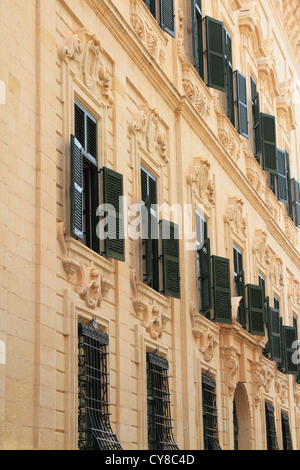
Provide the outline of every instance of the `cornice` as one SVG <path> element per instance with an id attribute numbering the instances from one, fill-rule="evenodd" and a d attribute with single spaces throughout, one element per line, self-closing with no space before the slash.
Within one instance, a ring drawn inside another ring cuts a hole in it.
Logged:
<path id="1" fill-rule="evenodd" d="M 125 51 L 134 61 L 146 77 L 150 84 L 157 92 L 165 103 L 178 115 L 180 115 L 190 124 L 194 131 L 209 149 L 218 163 L 231 178 L 246 199 L 256 210 L 266 223 L 275 240 L 277 241 L 294 261 L 299 270 L 300 266 L 299 252 L 289 241 L 284 233 L 278 225 L 273 221 L 266 204 L 256 192 L 237 164 L 223 147 L 219 140 L 207 123 L 199 114 L 191 102 L 186 96 L 182 96 L 157 63 L 140 40 L 136 36 L 132 28 L 114 5 L 111 0 L 86 0 L 87 3 L 120 44 Z M 60 1 L 65 4 L 65 0 Z"/>

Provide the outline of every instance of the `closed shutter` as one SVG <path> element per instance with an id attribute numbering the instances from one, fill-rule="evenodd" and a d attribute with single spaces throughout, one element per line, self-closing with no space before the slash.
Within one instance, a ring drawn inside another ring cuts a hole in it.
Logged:
<path id="1" fill-rule="evenodd" d="M 72 134 L 71 139 L 71 195 L 70 193 L 71 201 L 71 231 L 72 235 L 82 240 L 84 236 L 83 231 L 83 149 L 81 143 Z"/>
<path id="2" fill-rule="evenodd" d="M 295 224 L 299 229 L 300 227 L 300 183 L 295 179 L 293 180 L 292 181 L 292 199 L 293 215 L 293 219 Z"/>
<path id="3" fill-rule="evenodd" d="M 297 332 L 295 327 L 291 327 L 283 326 L 282 330 L 283 340 L 284 367 L 285 373 L 289 375 L 296 375 L 297 377 L 298 371 L 298 365 L 293 362 L 293 356 L 297 351 L 297 347 L 292 347 L 297 339 Z"/>
<path id="4" fill-rule="evenodd" d="M 163 268 L 164 295 L 178 299 L 181 297 L 180 280 L 180 260 L 179 237 L 179 226 L 169 221 L 163 220 L 161 221 L 162 227 L 162 246 Z"/>
<path id="5" fill-rule="evenodd" d="M 125 261 L 125 251 L 124 228 L 124 215 L 122 202 L 123 192 L 123 176 L 120 174 L 107 168 L 103 168 L 103 183 L 104 205 L 110 205 L 115 209 L 116 221 L 113 213 L 108 214 L 108 222 L 106 227 L 105 250 L 105 255 L 112 258 L 122 261 Z"/>
<path id="6" fill-rule="evenodd" d="M 236 72 L 237 90 L 238 116 L 238 132 L 245 137 L 249 138 L 248 114 L 247 93 L 247 81 L 245 76 L 238 71 Z"/>
<path id="7" fill-rule="evenodd" d="M 278 445 L 275 417 L 275 410 L 274 406 L 266 402 L 265 407 L 266 421 L 267 443 L 267 450 L 270 451 L 275 451 L 279 450 Z"/>
<path id="8" fill-rule="evenodd" d="M 211 256 L 210 239 L 206 239 L 202 247 L 199 251 L 200 273 L 201 292 L 202 300 L 202 315 L 206 316 L 210 315 L 210 311 L 213 307 L 212 302 L 213 304 L 212 297 L 212 277 L 211 260 Z"/>
<path id="9" fill-rule="evenodd" d="M 248 304 L 249 326 L 249 332 L 254 335 L 261 336 L 265 336 L 264 310 L 264 294 L 262 286 L 248 285 Z"/>
<path id="10" fill-rule="evenodd" d="M 277 156 L 276 133 L 276 124 L 275 117 L 262 113 L 261 114 L 261 128 L 263 167 L 264 170 L 277 175 Z"/>
<path id="11" fill-rule="evenodd" d="M 286 203 L 288 203 L 288 193 L 287 174 L 286 157 L 286 153 L 278 149 L 277 148 L 278 181 L 278 197 L 279 201 Z"/>
<path id="12" fill-rule="evenodd" d="M 225 49 L 225 42 L 224 27 L 223 23 L 212 18 L 206 16 L 206 30 L 207 52 L 207 67 L 208 81 L 207 86 L 226 92 L 226 72 Z"/>
<path id="13" fill-rule="evenodd" d="M 175 31 L 174 4 L 174 0 L 161 0 L 161 17 L 160 15 L 162 29 L 163 29 L 172 36 L 175 37 Z"/>
<path id="14" fill-rule="evenodd" d="M 232 324 L 232 310 L 231 297 L 230 274 L 230 263 L 228 259 L 212 256 L 213 274 L 213 279 L 214 287 L 213 285 L 214 308 L 214 317 L 215 321 L 221 323 Z"/>
<path id="15" fill-rule="evenodd" d="M 290 428 L 289 416 L 285 413 L 282 412 L 281 418 L 282 426 L 282 430 L 283 450 L 286 451 L 293 451 L 293 445 L 291 433 Z"/>
<path id="16" fill-rule="evenodd" d="M 269 335 L 270 355 L 269 360 L 277 362 L 281 364 L 282 360 L 281 333 L 280 314 L 279 310 L 274 308 L 269 308 L 269 318 L 268 331 Z"/>
<path id="17" fill-rule="evenodd" d="M 237 275 L 236 279 L 238 295 L 238 297 L 243 297 L 243 299 L 240 304 L 238 312 L 238 322 L 244 327 L 248 326 L 247 325 L 246 303 L 246 298 L 245 279 L 245 275 L 243 270 Z"/>

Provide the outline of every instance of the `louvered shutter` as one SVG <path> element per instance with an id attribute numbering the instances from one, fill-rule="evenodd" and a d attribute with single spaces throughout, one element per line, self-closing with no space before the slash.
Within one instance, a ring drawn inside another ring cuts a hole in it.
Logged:
<path id="1" fill-rule="evenodd" d="M 212 277 L 211 260 L 211 256 L 210 239 L 206 239 L 202 247 L 199 251 L 200 273 L 201 292 L 202 302 L 202 313 L 206 317 L 208 313 L 213 308 L 212 301 Z"/>
<path id="2" fill-rule="evenodd" d="M 243 299 L 240 304 L 238 312 L 238 320 L 240 324 L 244 327 L 246 327 L 247 323 L 246 304 L 246 296 L 245 279 L 245 275 L 243 270 L 237 275 L 236 280 L 238 293 L 238 297 L 243 297 Z"/>
<path id="3" fill-rule="evenodd" d="M 255 146 L 254 150 L 256 159 L 258 160 L 259 156 L 260 155 L 262 151 L 261 138 L 261 123 L 260 102 L 260 98 L 259 93 L 257 93 L 253 101 L 253 124 L 254 140 Z"/>
<path id="4" fill-rule="evenodd" d="M 153 277 L 153 268 L 152 255 L 153 257 L 152 248 L 152 230 L 151 225 L 152 227 L 151 221 L 152 223 L 151 210 L 151 203 L 150 198 L 151 197 L 147 196 L 145 204 L 147 211 L 147 224 L 148 230 L 146 234 L 145 233 L 146 237 L 143 241 L 145 245 L 145 260 L 146 264 L 145 281 L 148 285 L 152 285 Z"/>
<path id="5" fill-rule="evenodd" d="M 277 149 L 278 181 L 278 197 L 279 201 L 286 203 L 288 203 L 288 195 L 287 174 L 286 157 L 286 153 L 278 149 Z"/>
<path id="6" fill-rule="evenodd" d="M 146 172 L 142 169 L 141 170 L 141 186 L 142 196 L 142 200 L 145 204 L 147 198 L 148 192 L 148 177 Z"/>
<path id="7" fill-rule="evenodd" d="M 254 335 L 261 336 L 265 336 L 264 310 L 264 294 L 262 286 L 248 285 L 248 304 L 249 326 L 249 332 Z"/>
<path id="8" fill-rule="evenodd" d="M 124 228 L 124 212 L 121 198 L 123 197 L 123 176 L 120 174 L 107 168 L 103 168 L 103 196 L 104 204 L 110 205 L 114 208 L 116 216 L 116 221 L 113 214 L 108 214 L 108 223 L 106 229 L 105 250 L 104 252 L 106 256 L 122 261 L 125 261 L 125 251 Z"/>
<path id="9" fill-rule="evenodd" d="M 230 264 L 229 260 L 224 258 L 214 256 L 212 257 L 213 275 L 213 284 L 214 312 L 214 317 L 215 321 L 221 323 L 232 324 L 232 310 L 231 297 L 230 274 Z"/>
<path id="10" fill-rule="evenodd" d="M 248 114 L 247 93 L 247 81 L 245 76 L 238 71 L 236 72 L 237 90 L 238 116 L 238 132 L 245 137 L 249 138 Z"/>
<path id="11" fill-rule="evenodd" d="M 83 149 L 81 144 L 72 134 L 71 139 L 71 195 L 70 193 L 71 201 L 71 231 L 72 235 L 82 240 L 84 235 L 83 232 Z"/>
<path id="12" fill-rule="evenodd" d="M 282 356 L 281 337 L 280 314 L 279 310 L 274 308 L 270 308 L 269 311 L 269 325 L 268 323 L 269 340 L 270 360 L 280 363 L 282 362 Z"/>
<path id="13" fill-rule="evenodd" d="M 295 224 L 299 229 L 300 227 L 300 183 L 295 179 L 293 180 L 292 181 L 292 199 L 293 215 L 293 219 Z"/>
<path id="14" fill-rule="evenodd" d="M 282 330 L 283 340 L 284 367 L 285 373 L 289 375 L 296 375 L 297 377 L 298 371 L 298 365 L 295 363 L 293 363 L 293 355 L 297 352 L 297 348 L 292 347 L 297 339 L 297 333 L 295 327 L 291 327 L 283 326 Z"/>
<path id="15" fill-rule="evenodd" d="M 160 0 L 161 2 L 161 17 L 160 15 L 161 25 L 162 29 L 164 30 L 172 36 L 175 37 L 175 24 L 174 11 L 175 13 L 174 6 L 174 0 Z"/>
<path id="16" fill-rule="evenodd" d="M 226 72 L 225 49 L 225 42 L 224 27 L 223 23 L 212 18 L 206 16 L 206 32 L 207 54 L 207 67 L 208 81 L 207 86 L 226 92 Z"/>
<path id="17" fill-rule="evenodd" d="M 232 41 L 230 36 L 224 27 L 225 41 L 226 64 L 227 74 L 227 115 L 234 127 L 235 125 L 235 119 L 234 98 L 234 81 L 233 77 L 232 56 Z"/>
<path id="18" fill-rule="evenodd" d="M 264 170 L 277 175 L 277 156 L 276 133 L 276 124 L 275 117 L 267 114 L 261 113 L 261 133 L 262 145 L 263 167 Z"/>
<path id="19" fill-rule="evenodd" d="M 192 29 L 193 51 L 193 60 L 194 66 L 198 73 L 200 72 L 199 51 L 199 33 L 198 28 L 197 15 L 196 8 L 197 0 L 191 0 L 192 23 Z"/>
<path id="20" fill-rule="evenodd" d="M 289 417 L 287 413 L 282 412 L 281 414 L 282 428 L 283 451 L 293 451 L 293 445 L 290 427 Z"/>
<path id="21" fill-rule="evenodd" d="M 181 295 L 180 282 L 180 263 L 179 236 L 179 226 L 166 220 L 161 220 L 162 230 L 162 247 L 163 271 L 164 295 L 171 297 L 177 298 L 179 299 Z"/>
<path id="22" fill-rule="evenodd" d="M 290 159 L 289 154 L 290 153 L 286 152 L 286 158 L 287 174 L 287 178 L 288 196 L 288 212 L 290 217 L 292 218 L 293 209 L 292 204 L 292 192 L 290 166 Z"/>

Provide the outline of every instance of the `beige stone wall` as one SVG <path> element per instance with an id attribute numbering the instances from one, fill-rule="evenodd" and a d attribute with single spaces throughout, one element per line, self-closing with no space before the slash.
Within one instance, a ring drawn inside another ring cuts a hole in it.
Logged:
<path id="1" fill-rule="evenodd" d="M 275 405 L 278 440 L 281 447 L 280 410 L 289 412 L 294 448 L 300 447 L 300 387 L 292 376 L 284 376 L 261 354 L 264 341 L 247 333 L 236 322 L 232 327 L 213 323 L 197 314 L 196 253 L 186 250 L 185 239 L 180 241 L 182 300 L 166 298 L 142 284 L 141 243 L 126 240 L 126 262 L 122 263 L 99 256 L 69 236 L 70 134 L 74 133 L 74 98 L 78 99 L 99 121 L 99 168 L 106 166 L 123 174 L 128 205 L 140 202 L 140 164 L 146 166 L 158 179 L 159 203 L 201 205 L 208 222 L 213 254 L 229 258 L 233 269 L 232 247 L 235 243 L 243 250 L 246 269 L 246 283 L 257 284 L 259 272 L 266 278 L 267 295 L 279 297 L 285 324 L 292 324 L 292 317 L 300 315 L 300 283 L 299 232 L 287 215 L 286 208 L 267 187 L 265 174 L 253 157 L 252 134 L 248 141 L 239 135 L 225 116 L 223 95 L 205 86 L 188 60 L 185 1 L 175 0 L 176 39 L 163 32 L 140 0 L 35 0 L 3 0 L 0 7 L 1 37 L 0 79 L 7 84 L 7 104 L 0 106 L 0 211 L 2 223 L 0 233 L 0 340 L 6 343 L 6 365 L 0 365 L 0 449 L 77 449 L 77 322 L 94 318 L 110 337 L 110 394 L 112 426 L 125 450 L 147 449 L 146 351 L 159 349 L 170 362 L 170 386 L 175 439 L 181 449 L 203 449 L 201 382 L 201 373 L 209 371 L 216 378 L 220 437 L 220 444 L 224 450 L 233 449 L 232 405 L 235 391 L 248 411 L 249 432 L 247 442 L 251 449 L 266 449 L 264 407 L 265 399 Z M 261 94 L 261 111 L 277 116 L 278 147 L 289 149 L 292 176 L 299 179 L 300 107 L 294 104 L 292 92 L 300 79 L 299 60 L 299 30 L 290 23 L 293 7 L 279 1 L 227 1 L 210 2 L 203 0 L 204 14 L 222 20 L 233 37 L 234 68 L 247 75 L 250 104 L 250 73 L 254 76 Z M 100 290 L 94 298 L 88 287 L 92 267 L 100 277 Z M 156 142 L 144 121 L 157 122 Z"/>

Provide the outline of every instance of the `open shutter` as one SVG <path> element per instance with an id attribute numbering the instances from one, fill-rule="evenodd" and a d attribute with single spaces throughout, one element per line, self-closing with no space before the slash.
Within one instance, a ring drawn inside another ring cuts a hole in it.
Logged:
<path id="1" fill-rule="evenodd" d="M 276 122 L 275 117 L 267 114 L 261 113 L 261 132 L 262 144 L 263 166 L 264 170 L 277 175 L 277 156 L 276 133 Z"/>
<path id="2" fill-rule="evenodd" d="M 245 76 L 238 71 L 236 73 L 237 89 L 237 93 L 238 115 L 238 132 L 245 137 L 249 138 L 248 114 L 247 93 L 247 81 Z"/>
<path id="3" fill-rule="evenodd" d="M 278 197 L 279 201 L 286 203 L 288 203 L 288 192 L 287 175 L 286 154 L 286 153 L 278 149 L 277 148 L 278 181 Z"/>
<path id="4" fill-rule="evenodd" d="M 253 101 L 253 122 L 254 142 L 255 146 L 254 150 L 256 159 L 258 160 L 260 155 L 262 151 L 261 134 L 261 124 L 260 103 L 260 98 L 259 93 L 257 93 Z"/>
<path id="5" fill-rule="evenodd" d="M 292 219 L 293 216 L 292 197 L 292 188 L 290 168 L 290 159 L 289 154 L 286 150 L 286 158 L 287 174 L 287 178 L 288 196 L 288 211 L 289 215 Z"/>
<path id="6" fill-rule="evenodd" d="M 180 282 L 180 261 L 179 238 L 179 226 L 166 220 L 161 220 L 162 228 L 162 246 L 163 268 L 164 291 L 164 295 L 178 299 L 181 297 Z"/>
<path id="7" fill-rule="evenodd" d="M 83 150 L 82 146 L 78 140 L 72 135 L 71 138 L 71 205 L 71 234 L 76 237 L 83 241 L 83 231 Z"/>
<path id="8" fill-rule="evenodd" d="M 210 17 L 206 17 L 206 38 L 207 60 L 207 67 L 208 81 L 207 86 L 226 92 L 226 72 L 225 49 L 225 42 L 224 27 L 223 23 Z"/>
<path id="9" fill-rule="evenodd" d="M 116 259 L 120 261 L 125 261 L 125 251 L 124 228 L 124 215 L 122 202 L 123 192 L 123 176 L 116 172 L 107 168 L 103 168 L 103 193 L 104 195 L 103 200 L 105 205 L 110 205 L 114 208 L 116 216 L 116 221 L 114 218 L 114 214 L 108 214 L 108 223 L 106 229 L 107 235 L 105 241 L 105 250 L 104 252 L 106 256 Z"/>
<path id="10" fill-rule="evenodd" d="M 210 311 L 213 307 L 212 303 L 212 277 L 211 260 L 211 256 L 210 239 L 206 239 L 202 247 L 199 251 L 200 273 L 201 292 L 202 300 L 202 311 L 201 313 L 205 316 L 210 316 Z"/>
<path id="11" fill-rule="evenodd" d="M 278 309 L 270 308 L 269 313 L 269 322 L 268 326 L 269 338 L 270 356 L 269 359 L 276 362 L 280 363 L 282 362 L 281 341 L 280 313 Z"/>
<path id="12" fill-rule="evenodd" d="M 230 274 L 230 263 L 228 259 L 212 256 L 213 274 L 213 279 L 214 285 L 213 289 L 214 305 L 214 317 L 215 321 L 221 323 L 232 324 L 232 310 L 231 297 Z"/>
<path id="13" fill-rule="evenodd" d="M 238 297 L 243 297 L 243 299 L 240 304 L 238 312 L 238 322 L 244 327 L 246 327 L 247 323 L 246 304 L 246 296 L 245 281 L 245 277 L 243 269 L 237 276 L 236 279 L 238 293 Z"/>
<path id="14" fill-rule="evenodd" d="M 196 8 L 197 0 L 191 0 L 192 25 L 192 29 L 193 51 L 193 62 L 194 66 L 198 73 L 200 73 L 200 68 L 199 53 L 200 55 L 199 46 L 199 37 L 200 31 L 198 31 L 198 27 L 197 16 Z"/>
<path id="15" fill-rule="evenodd" d="M 285 373 L 289 375 L 296 375 L 297 377 L 298 371 L 298 365 L 293 363 L 293 355 L 297 352 L 297 348 L 294 348 L 293 345 L 297 339 L 297 332 L 295 327 L 291 327 L 283 326 L 282 330 L 283 340 L 284 367 Z"/>
<path id="16" fill-rule="evenodd" d="M 249 326 L 249 332 L 254 335 L 261 336 L 265 336 L 264 310 L 264 294 L 262 286 L 248 285 L 248 304 Z"/>
<path id="17" fill-rule="evenodd" d="M 230 36 L 224 27 L 225 43 L 226 64 L 227 80 L 227 115 L 234 127 L 235 125 L 235 119 L 234 98 L 234 81 L 233 77 L 232 54 L 232 41 Z"/>
<path id="18" fill-rule="evenodd" d="M 164 30 L 172 36 L 175 37 L 175 31 L 174 4 L 174 0 L 160 0 L 161 2 L 161 13 L 160 17 L 161 21 L 161 26 L 163 30 Z"/>
<path id="19" fill-rule="evenodd" d="M 144 280 L 147 285 L 152 285 L 153 279 L 153 266 L 152 255 L 153 257 L 152 248 L 153 244 L 152 243 L 152 226 L 151 221 L 152 223 L 151 210 L 151 203 L 149 195 L 146 199 L 145 205 L 147 210 L 147 222 L 146 226 L 148 227 L 147 233 L 145 234 L 146 238 L 142 241 L 145 245 L 146 249 L 145 250 L 145 257 L 146 267 L 145 278 Z"/>
<path id="20" fill-rule="evenodd" d="M 292 179 L 292 199 L 293 215 L 293 219 L 295 224 L 299 229 L 300 227 L 300 184 L 296 179 Z"/>

